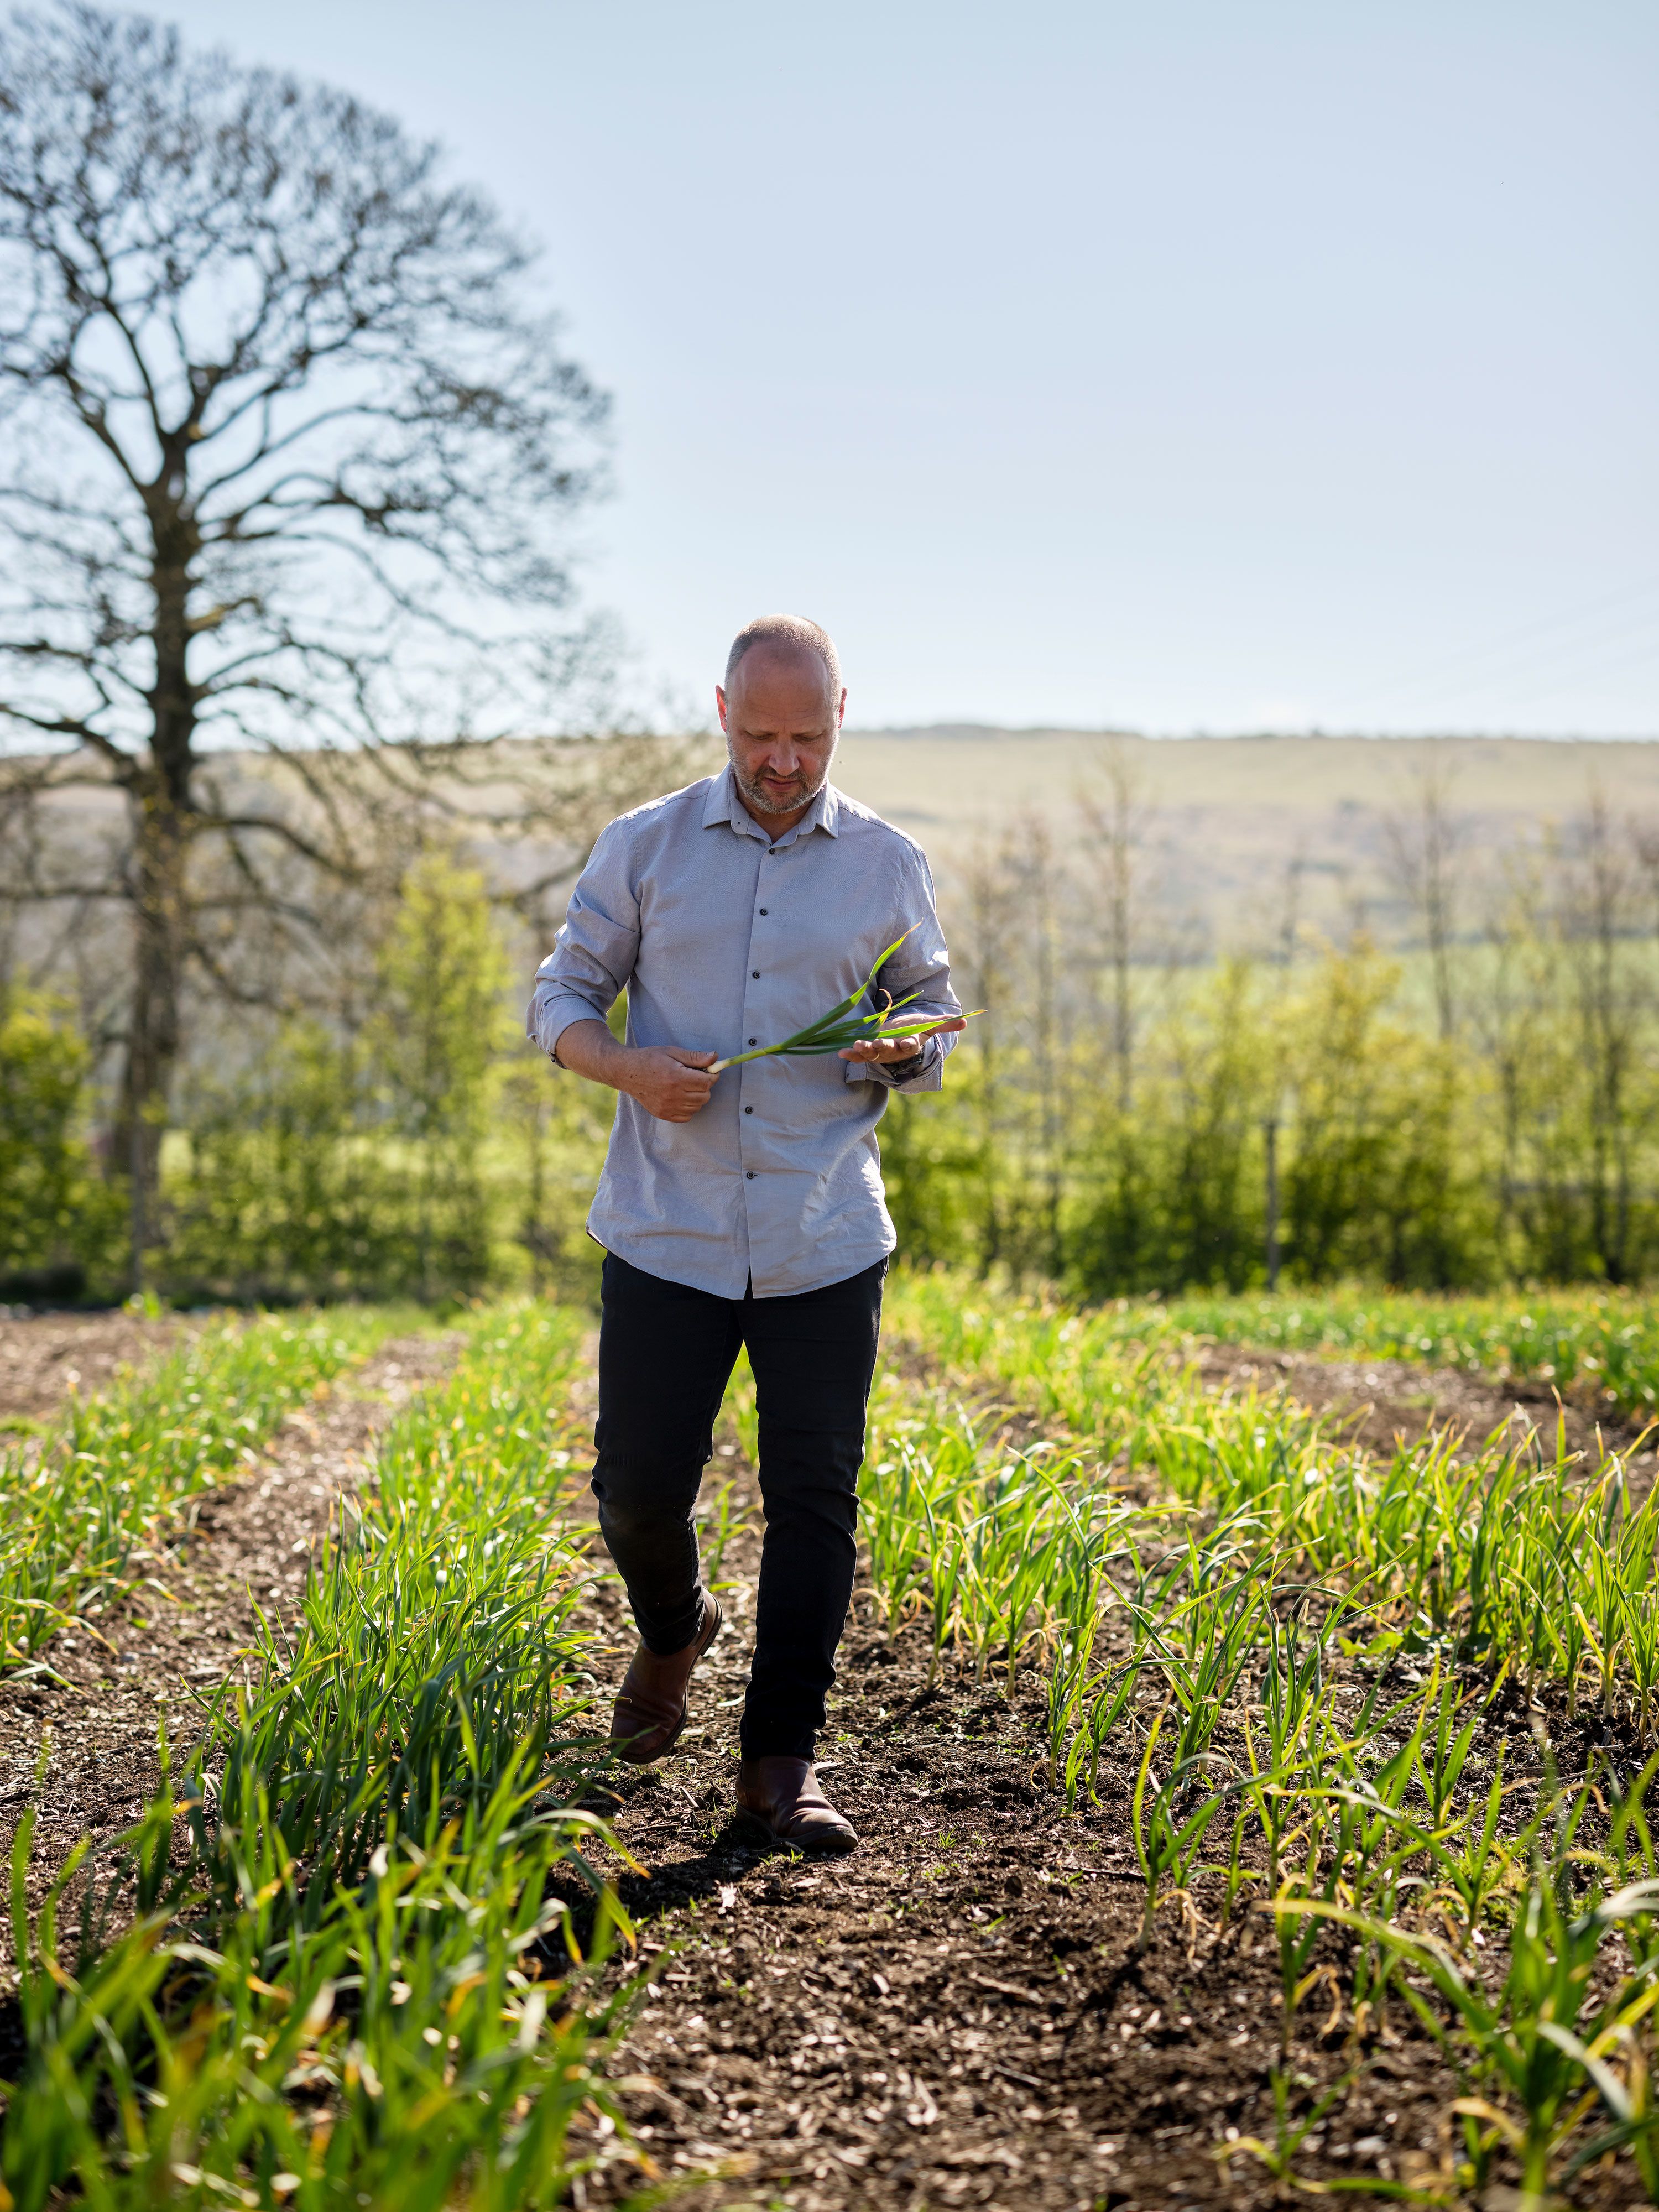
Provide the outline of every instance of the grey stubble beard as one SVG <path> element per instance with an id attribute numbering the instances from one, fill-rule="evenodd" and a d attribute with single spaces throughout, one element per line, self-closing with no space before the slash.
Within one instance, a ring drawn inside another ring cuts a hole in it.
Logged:
<path id="1" fill-rule="evenodd" d="M 728 759 L 741 797 L 751 811 L 772 816 L 792 811 L 797 807 L 809 805 L 827 783 L 830 763 L 827 761 L 816 782 L 802 777 L 799 794 L 780 805 L 774 798 L 758 788 L 745 774 L 735 755 L 728 745 Z"/>

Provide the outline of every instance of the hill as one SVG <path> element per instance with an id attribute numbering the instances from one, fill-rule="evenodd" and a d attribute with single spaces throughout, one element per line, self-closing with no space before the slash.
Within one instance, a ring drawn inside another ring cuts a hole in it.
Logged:
<path id="1" fill-rule="evenodd" d="M 1288 871 L 1298 864 L 1301 912 L 1313 922 L 1332 922 L 1359 903 L 1385 905 L 1388 817 L 1414 807 L 1422 775 L 1433 765 L 1448 777 L 1448 801 L 1473 862 L 1580 814 L 1597 786 L 1619 815 L 1659 817 L 1659 743 L 1555 741 L 1518 738 L 1372 738 L 1296 735 L 1162 739 L 1097 732 L 954 726 L 848 731 L 836 759 L 836 781 L 918 837 L 946 883 L 975 850 L 1031 815 L 1042 817 L 1058 846 L 1076 854 L 1091 836 L 1077 793 L 1099 779 L 1109 748 L 1121 748 L 1145 808 L 1148 856 L 1174 905 L 1222 927 L 1283 902 Z"/>

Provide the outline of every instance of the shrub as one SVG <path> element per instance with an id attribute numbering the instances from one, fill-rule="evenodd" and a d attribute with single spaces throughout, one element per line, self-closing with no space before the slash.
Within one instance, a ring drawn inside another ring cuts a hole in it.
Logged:
<path id="1" fill-rule="evenodd" d="M 73 1296 L 94 1279 L 113 1278 L 119 1265 L 125 1211 L 121 1192 L 100 1181 L 82 1132 L 91 1056 L 59 1003 L 35 994 L 13 994 L 0 1000 L 0 1297 Z"/>

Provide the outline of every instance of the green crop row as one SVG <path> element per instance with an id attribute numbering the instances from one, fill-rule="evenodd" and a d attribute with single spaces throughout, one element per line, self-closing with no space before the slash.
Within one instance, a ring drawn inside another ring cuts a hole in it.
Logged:
<path id="1" fill-rule="evenodd" d="M 1627 1415 L 1641 1416 L 1659 1408 L 1659 1303 L 1650 1292 L 1556 1289 L 1521 1297 L 1404 1296 L 1355 1291 L 1306 1297 L 1181 1297 L 1163 1309 L 1165 1328 L 1171 1333 L 1250 1345 L 1388 1358 L 1486 1374 L 1501 1382 L 1514 1377 L 1581 1388 Z"/>
<path id="2" fill-rule="evenodd" d="M 921 1342 L 952 1371 L 998 1377 L 1048 1391 L 1050 1410 L 1060 1407 L 1068 1387 L 1111 1387 L 1117 1346 L 1133 1343 L 1183 1346 L 1203 1341 L 1393 1359 L 1559 1386 L 1638 1420 L 1659 1408 L 1659 1300 L 1651 1293 L 1601 1289 L 1491 1297 L 1349 1291 L 1123 1300 L 1095 1308 L 1072 1308 L 1048 1297 L 995 1291 L 957 1273 L 896 1273 L 889 1302 L 889 1328 Z"/>
<path id="3" fill-rule="evenodd" d="M 246 1326 L 231 1321 L 205 1328 L 140 1378 L 85 1400 L 74 1397 L 40 1440 L 13 1443 L 0 1451 L 0 1664 L 27 1664 L 71 1613 L 105 1604 L 116 1592 L 165 1568 L 166 1547 L 189 1500 L 204 1488 L 246 1473 L 283 1419 L 383 1341 L 399 1318 L 392 1312 L 344 1309 L 303 1320 L 269 1316 Z"/>
<path id="4" fill-rule="evenodd" d="M 25 2049 L 17 2080 L 6 2087 L 2 2202 L 35 2212 L 70 2187 L 99 2209 L 295 2205 L 303 2212 L 535 2207 L 569 2202 L 573 2175 L 629 2157 L 602 2066 L 628 2003 L 598 1989 L 598 1968 L 617 1935 L 632 1936 L 602 1871 L 613 1844 L 601 1821 L 571 1807 L 600 1753 L 588 1734 L 583 1639 L 572 1617 L 589 1560 L 562 1510 L 563 1400 L 584 1325 L 564 1313 L 528 1308 L 476 1316 L 456 1374 L 407 1407 L 386 1435 L 371 1480 L 347 1506 L 295 1624 L 262 1627 L 255 1683 L 222 1692 L 173 1787 L 109 1857 L 66 1868 L 43 1908 L 31 1914 L 24 1892 L 32 1827 L 25 1821 L 14 1855 L 13 1908 Z M 59 1900 L 71 1881 L 83 1889 L 79 1936 L 65 1941 Z"/>
<path id="5" fill-rule="evenodd" d="M 1596 1467 L 1499 1437 L 1466 1450 L 1436 1435 L 1378 1457 L 1335 1438 L 1287 1393 L 1209 1395 L 1174 1344 L 1030 1303 L 957 1299 L 939 1277 L 896 1285 L 889 1367 L 875 1390 L 862 1514 L 874 1600 L 889 1624 L 916 1620 L 931 1637 L 934 1666 L 1036 1674 L 1042 1685 L 1048 1781 L 1072 1808 L 1095 1800 L 1107 1757 L 1136 1774 L 1127 1819 L 1144 1883 L 1143 1945 L 1164 1903 L 1201 1891 L 1224 1923 L 1247 1905 L 1271 1915 L 1284 1992 L 1277 2131 L 1223 2153 L 1261 2160 L 1283 2185 L 1325 2105 L 1298 2111 L 1288 2051 L 1300 2008 L 1339 1972 L 1324 1930 L 1346 1930 L 1342 2004 L 1357 2071 L 1391 2008 L 1413 2010 L 1463 2071 L 1462 2187 L 1483 2191 L 1508 2157 L 1530 2206 L 1589 2160 L 1627 2149 L 1650 2191 L 1659 2180 L 1659 2117 L 1648 2095 L 1659 1985 L 1659 1875 L 1645 1804 L 1659 1754 L 1642 1763 L 1659 1693 L 1659 1505 L 1634 1497 L 1617 1455 Z M 1582 1782 L 1563 1786 L 1529 1741 L 1593 1698 L 1607 1748 Z M 1504 1712 L 1524 1716 L 1525 1759 L 1511 1758 Z"/>

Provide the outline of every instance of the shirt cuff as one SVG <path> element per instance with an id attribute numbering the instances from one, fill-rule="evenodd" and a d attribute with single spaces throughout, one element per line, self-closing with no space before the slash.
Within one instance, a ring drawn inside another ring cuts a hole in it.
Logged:
<path id="1" fill-rule="evenodd" d="M 896 1081 L 885 1066 L 878 1062 L 845 1062 L 847 1082 L 874 1081 L 889 1089 L 902 1090 L 908 1093 L 943 1090 L 943 1052 L 940 1037 L 930 1035 L 921 1039 L 922 1066 L 914 1074 Z"/>
<path id="2" fill-rule="evenodd" d="M 574 992 L 561 992 L 538 1001 L 532 1010 L 529 1033 L 556 1066 L 562 1066 L 556 1055 L 556 1044 L 564 1030 L 579 1021 L 606 1019 L 605 1014 L 591 1001 Z"/>

